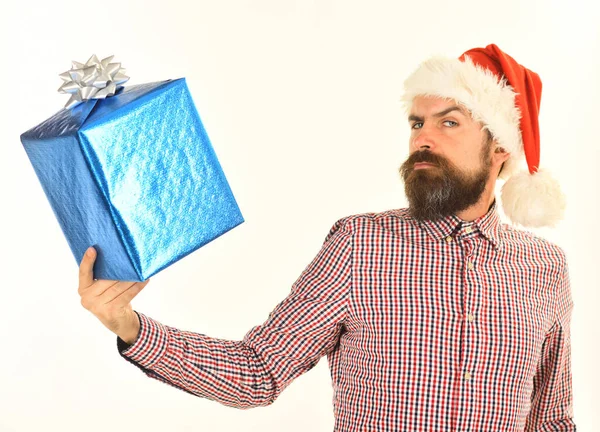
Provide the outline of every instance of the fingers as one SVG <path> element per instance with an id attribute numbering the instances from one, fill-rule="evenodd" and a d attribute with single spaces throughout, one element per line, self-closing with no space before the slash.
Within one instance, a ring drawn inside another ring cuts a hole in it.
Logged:
<path id="1" fill-rule="evenodd" d="M 104 285 L 104 290 L 100 295 L 96 295 L 90 290 L 86 291 L 81 297 L 81 303 L 83 307 L 91 312 L 104 322 L 110 322 L 114 321 L 114 314 L 116 313 L 120 316 L 121 311 L 128 307 L 132 299 L 151 281 L 149 279 L 143 282 L 126 282 L 104 281 L 96 281 L 93 286 L 93 290 L 97 290 L 97 285 Z M 111 285 L 107 287 L 108 282 L 116 282 Z"/>
<path id="2" fill-rule="evenodd" d="M 149 283 L 149 279 L 143 282 L 128 282 L 124 281 L 115 283 L 107 287 L 102 293 L 97 296 L 97 300 L 98 304 L 107 304 L 114 301 L 121 305 L 126 305 Z"/>
<path id="3" fill-rule="evenodd" d="M 139 282 L 130 287 L 118 296 L 113 300 L 118 302 L 121 304 L 129 304 L 143 289 L 149 282 L 149 279 L 143 282 Z"/>
<path id="4" fill-rule="evenodd" d="M 95 262 L 96 256 L 96 250 L 91 246 L 84 254 L 79 267 L 79 288 L 80 290 L 88 287 L 94 283 L 93 272 L 93 267 Z"/>
<path id="5" fill-rule="evenodd" d="M 120 282 L 115 280 L 95 280 L 93 284 L 86 288 L 80 290 L 80 295 L 84 295 L 88 297 L 97 297 L 103 294 L 106 290 Z M 121 282 L 124 283 L 135 283 L 133 282 Z"/>

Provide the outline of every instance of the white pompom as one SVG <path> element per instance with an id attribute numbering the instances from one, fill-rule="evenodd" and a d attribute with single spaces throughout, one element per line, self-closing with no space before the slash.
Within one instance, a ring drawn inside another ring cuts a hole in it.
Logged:
<path id="1" fill-rule="evenodd" d="M 566 200 L 558 182 L 547 171 L 543 169 L 532 175 L 527 171 L 520 172 L 511 176 L 503 186 L 501 192 L 502 206 L 505 214 L 513 223 L 532 228 L 547 227 L 553 227 L 562 219 L 566 205 Z"/>

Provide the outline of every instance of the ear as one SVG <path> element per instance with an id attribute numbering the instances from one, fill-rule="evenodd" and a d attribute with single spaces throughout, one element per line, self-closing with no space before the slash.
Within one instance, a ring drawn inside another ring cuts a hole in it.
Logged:
<path id="1" fill-rule="evenodd" d="M 510 152 L 509 154 L 504 148 L 499 146 L 495 146 L 495 148 L 494 152 L 492 156 L 494 166 L 495 165 L 500 165 L 506 161 L 510 156 Z"/>

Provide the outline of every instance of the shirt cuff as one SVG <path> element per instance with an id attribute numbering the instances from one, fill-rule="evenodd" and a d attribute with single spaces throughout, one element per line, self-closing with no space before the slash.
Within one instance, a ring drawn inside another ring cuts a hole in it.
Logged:
<path id="1" fill-rule="evenodd" d="M 140 321 L 140 330 L 136 339 L 131 346 L 118 337 L 117 344 L 120 354 L 124 357 L 145 369 L 150 369 L 156 366 L 166 354 L 169 340 L 169 335 L 165 326 L 141 313 L 136 312 Z"/>

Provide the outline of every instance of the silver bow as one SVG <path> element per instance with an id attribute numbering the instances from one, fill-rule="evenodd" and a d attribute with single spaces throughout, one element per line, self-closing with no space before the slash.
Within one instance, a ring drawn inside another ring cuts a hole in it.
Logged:
<path id="1" fill-rule="evenodd" d="M 88 61 L 84 64 L 73 61 L 71 70 L 65 72 L 59 75 L 64 82 L 58 90 L 58 92 L 72 95 L 64 107 L 68 109 L 72 108 L 89 99 L 102 99 L 114 95 L 119 85 L 130 79 L 125 74 L 125 69 L 122 69 L 120 63 L 110 63 L 114 56 L 110 56 L 100 61 L 96 55 L 92 55 Z"/>

